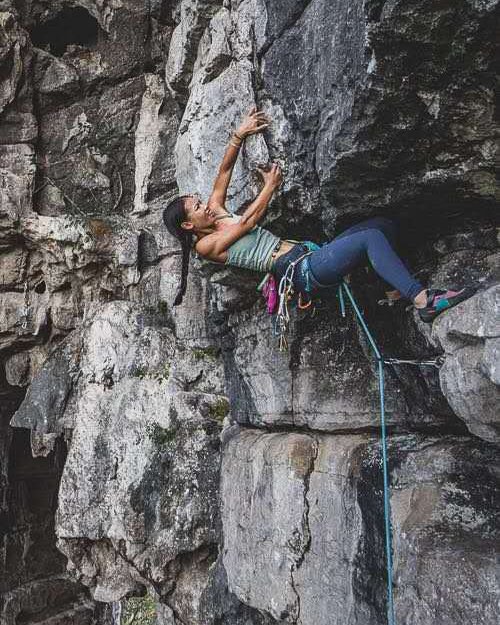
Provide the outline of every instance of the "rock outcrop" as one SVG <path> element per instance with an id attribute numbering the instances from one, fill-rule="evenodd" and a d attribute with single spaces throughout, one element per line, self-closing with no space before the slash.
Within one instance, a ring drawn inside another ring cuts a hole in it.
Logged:
<path id="1" fill-rule="evenodd" d="M 458 308 L 435 322 L 433 332 L 446 354 L 446 359 L 440 371 L 441 387 L 455 413 L 465 421 L 470 432 L 488 441 L 499 443 L 500 418 L 498 407 L 500 399 L 499 357 L 500 349 L 500 290 L 497 284 L 464 303 Z"/>
<path id="2" fill-rule="evenodd" d="M 222 497 L 225 550 L 223 561 L 228 573 L 229 586 L 241 600 L 269 613 L 277 622 L 378 624 L 384 622 L 385 574 L 383 556 L 383 529 L 378 511 L 382 508 L 380 445 L 373 435 L 327 435 L 275 433 L 246 429 L 234 433 L 225 448 L 222 470 Z M 469 599 L 470 587 L 495 587 L 496 564 L 491 557 L 496 522 L 492 494 L 495 488 L 495 455 L 493 449 L 478 441 L 456 436 L 435 437 L 396 436 L 391 440 L 393 529 L 395 545 L 396 612 L 405 623 L 455 623 L 457 614 L 467 613 L 473 622 L 494 622 L 496 609 L 491 591 L 480 598 Z M 239 490 L 234 489 L 231 476 L 239 472 Z M 484 540 L 475 543 L 476 532 L 482 533 Z M 431 600 L 437 591 L 441 600 Z"/>
<path id="3" fill-rule="evenodd" d="M 495 81 L 496 34 L 500 10 L 497 1 L 348 0 L 0 0 L 0 383 L 2 564 L 0 620 L 7 625 L 116 625 L 120 600 L 150 592 L 157 603 L 158 623 L 165 625 L 379 625 L 385 622 L 385 568 L 378 388 L 370 349 L 349 308 L 342 318 L 335 291 L 324 293 L 314 315 L 293 311 L 289 353 L 278 352 L 272 322 L 256 289 L 260 277 L 246 270 L 215 266 L 193 256 L 183 305 L 171 306 L 180 275 L 180 247 L 162 224 L 162 207 L 178 193 L 198 192 L 207 199 L 231 130 L 254 104 L 273 119 L 268 131 L 248 138 L 235 167 L 226 207 L 235 212 L 259 191 L 256 164 L 277 159 L 286 176 L 262 223 L 281 237 L 324 241 L 361 218 L 383 213 L 399 221 L 403 256 L 425 285 L 459 287 L 475 281 L 478 293 L 426 327 L 404 305 L 378 306 L 384 290 L 372 271 L 356 270 L 349 280 L 383 354 L 414 360 L 445 359 L 441 368 L 392 365 L 385 368 L 394 559 L 394 592 L 397 621 L 413 625 L 497 624 L 499 615 L 494 553 L 498 539 L 499 329 L 498 318 L 499 250 L 497 224 Z"/>

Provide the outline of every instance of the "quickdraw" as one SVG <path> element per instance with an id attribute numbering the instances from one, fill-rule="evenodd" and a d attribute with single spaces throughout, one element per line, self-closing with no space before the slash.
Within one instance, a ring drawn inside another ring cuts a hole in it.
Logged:
<path id="1" fill-rule="evenodd" d="M 444 364 L 445 358 L 441 355 L 432 360 L 413 360 L 409 359 L 389 358 L 384 358 L 384 363 L 389 365 L 402 364 L 416 366 L 431 366 L 440 369 L 443 364 Z"/>

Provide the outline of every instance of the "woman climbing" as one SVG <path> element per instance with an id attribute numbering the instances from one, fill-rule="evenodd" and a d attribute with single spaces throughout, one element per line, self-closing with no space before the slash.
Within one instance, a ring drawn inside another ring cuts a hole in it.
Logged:
<path id="1" fill-rule="evenodd" d="M 233 133 L 216 177 L 211 195 L 205 205 L 197 194 L 179 196 L 164 209 L 163 217 L 168 230 L 181 241 L 182 249 L 182 275 L 179 289 L 173 305 L 181 304 L 186 289 L 190 254 L 194 235 L 196 239 L 195 248 L 200 256 L 213 262 L 237 266 L 272 274 L 280 284 L 280 291 L 288 279 L 291 290 L 299 294 L 299 307 L 305 307 L 320 290 L 338 285 L 343 277 L 368 259 L 376 272 L 398 292 L 391 297 L 403 296 L 414 304 L 422 321 L 431 323 L 439 314 L 471 296 L 475 289 L 467 288 L 460 291 L 424 288 L 409 272 L 395 251 L 395 226 L 389 219 L 378 217 L 366 220 L 348 229 L 321 247 L 309 241 L 283 240 L 257 224 L 263 217 L 274 192 L 283 183 L 279 164 L 274 163 L 267 169 L 256 167 L 264 182 L 262 190 L 239 216 L 225 210 L 226 194 L 239 150 L 246 137 L 264 130 L 269 124 L 269 120 L 264 113 L 253 107 L 245 117 L 237 131 Z"/>

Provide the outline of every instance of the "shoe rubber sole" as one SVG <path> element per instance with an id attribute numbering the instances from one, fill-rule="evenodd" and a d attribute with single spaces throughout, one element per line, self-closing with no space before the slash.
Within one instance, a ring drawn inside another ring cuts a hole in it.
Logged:
<path id="1" fill-rule="evenodd" d="M 456 295 L 450 298 L 446 298 L 439 300 L 435 306 L 422 308 L 422 309 L 417 310 L 421 320 L 426 323 L 430 323 L 443 312 L 452 308 L 461 302 L 466 300 L 476 293 L 478 287 L 467 287 Z"/>

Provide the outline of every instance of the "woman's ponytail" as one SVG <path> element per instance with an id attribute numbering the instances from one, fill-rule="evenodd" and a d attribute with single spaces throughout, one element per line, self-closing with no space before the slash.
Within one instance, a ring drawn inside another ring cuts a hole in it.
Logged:
<path id="1" fill-rule="evenodd" d="M 181 223 L 186 219 L 186 215 L 184 207 L 184 199 L 191 196 L 187 195 L 183 195 L 171 201 L 163 211 L 163 219 L 166 226 L 170 233 L 180 241 L 182 248 L 182 259 L 181 282 L 173 303 L 176 306 L 181 304 L 187 287 L 187 281 L 189 269 L 190 252 L 192 247 L 193 238 L 193 234 L 181 227 Z"/>
<path id="2" fill-rule="evenodd" d="M 189 269 L 190 251 L 191 251 L 193 235 L 187 232 L 181 240 L 182 250 L 182 259 L 181 282 L 173 303 L 174 306 L 181 305 L 187 286 L 187 280 Z"/>

